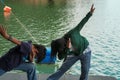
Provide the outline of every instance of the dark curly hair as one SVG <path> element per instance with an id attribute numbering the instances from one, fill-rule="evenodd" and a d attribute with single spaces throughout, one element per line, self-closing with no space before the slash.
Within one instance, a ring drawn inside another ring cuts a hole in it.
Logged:
<path id="1" fill-rule="evenodd" d="M 36 63 L 39 63 L 40 62 L 45 58 L 46 54 L 46 50 L 45 46 L 44 46 L 40 44 L 41 45 L 35 44 L 33 44 L 38 51 L 39 52 L 36 57 Z"/>

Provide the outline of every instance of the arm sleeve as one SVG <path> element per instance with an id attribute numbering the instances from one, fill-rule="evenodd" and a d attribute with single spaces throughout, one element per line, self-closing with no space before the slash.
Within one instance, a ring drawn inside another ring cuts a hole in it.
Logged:
<path id="1" fill-rule="evenodd" d="M 89 11 L 88 13 L 81 21 L 81 22 L 73 29 L 78 30 L 80 31 L 83 27 L 85 24 L 89 19 L 92 15 Z"/>

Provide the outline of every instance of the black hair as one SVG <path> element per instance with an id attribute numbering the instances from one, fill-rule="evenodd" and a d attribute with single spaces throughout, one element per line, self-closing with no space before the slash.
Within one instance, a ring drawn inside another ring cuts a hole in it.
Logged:
<path id="1" fill-rule="evenodd" d="M 53 57 L 58 56 L 58 60 L 59 58 L 60 60 L 66 57 L 67 56 L 66 52 L 67 38 L 63 37 L 59 38 L 55 40 L 52 40 L 51 45 L 51 57 Z M 58 53 L 58 54 L 57 55 L 57 53 Z"/>
<path id="2" fill-rule="evenodd" d="M 46 54 L 46 50 L 45 46 L 44 46 L 40 44 L 41 45 L 35 44 L 33 44 L 38 51 L 36 58 L 36 63 L 39 63 L 40 62 L 45 58 Z"/>
<path id="3" fill-rule="evenodd" d="M 51 58 L 56 56 L 57 54 L 57 47 L 56 40 L 52 40 L 51 45 Z"/>

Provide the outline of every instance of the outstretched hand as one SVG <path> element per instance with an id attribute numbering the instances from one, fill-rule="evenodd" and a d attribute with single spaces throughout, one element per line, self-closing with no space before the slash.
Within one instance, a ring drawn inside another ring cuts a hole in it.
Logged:
<path id="1" fill-rule="evenodd" d="M 94 9 L 95 11 L 94 5 L 93 3 L 90 10 L 90 11 L 93 15 Z"/>
<path id="2" fill-rule="evenodd" d="M 8 35 L 6 29 L 2 26 L 4 25 L 0 25 L 0 33 L 5 39 Z"/>
<path id="3" fill-rule="evenodd" d="M 0 35 L 1 35 L 6 39 L 18 45 L 22 44 L 21 43 L 21 41 L 17 39 L 12 37 L 9 35 L 8 34 L 6 28 L 2 25 L 0 23 Z"/>

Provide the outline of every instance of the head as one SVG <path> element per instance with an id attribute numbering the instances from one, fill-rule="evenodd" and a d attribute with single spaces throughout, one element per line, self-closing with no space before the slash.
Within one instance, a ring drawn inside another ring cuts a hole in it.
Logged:
<path id="1" fill-rule="evenodd" d="M 46 54 L 46 50 L 45 46 L 36 44 L 33 44 L 35 48 L 36 48 L 38 52 L 36 54 L 36 63 L 39 63 L 40 62 L 45 58 Z"/>
<path id="2" fill-rule="evenodd" d="M 66 39 L 63 37 L 52 41 L 51 44 L 51 57 L 57 56 L 57 52 L 58 53 L 58 57 L 61 61 L 62 57 L 61 57 L 64 53 L 65 55 L 66 43 Z"/>

